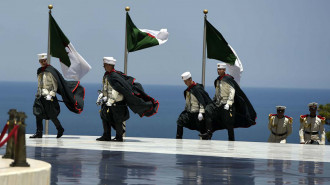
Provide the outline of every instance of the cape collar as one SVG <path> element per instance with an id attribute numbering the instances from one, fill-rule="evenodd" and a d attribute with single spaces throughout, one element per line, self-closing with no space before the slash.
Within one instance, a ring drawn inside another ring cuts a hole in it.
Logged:
<path id="1" fill-rule="evenodd" d="M 191 84 L 187 89 L 187 91 L 190 91 L 190 89 L 197 85 L 193 80 L 192 86 Z"/>
<path id="2" fill-rule="evenodd" d="M 106 71 L 104 75 L 109 75 L 113 72 L 116 72 L 115 68 L 114 70 L 113 68 L 110 72 Z"/>
<path id="3" fill-rule="evenodd" d="M 217 79 L 221 81 L 226 75 L 227 76 L 231 77 L 231 75 L 227 74 L 223 75 L 225 76 L 217 76 L 219 77 Z"/>
<path id="4" fill-rule="evenodd" d="M 49 64 L 45 65 L 47 66 L 41 68 L 41 71 L 44 72 L 47 67 L 51 65 Z"/>

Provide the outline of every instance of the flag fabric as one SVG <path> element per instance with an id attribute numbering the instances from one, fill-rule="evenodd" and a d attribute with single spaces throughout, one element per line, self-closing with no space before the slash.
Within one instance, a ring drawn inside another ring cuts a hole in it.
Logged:
<path id="1" fill-rule="evenodd" d="M 205 18 L 206 29 L 206 33 L 207 53 L 207 57 L 211 59 L 214 59 L 219 60 L 228 64 L 227 71 L 230 75 L 234 77 L 235 81 L 240 85 L 240 81 L 241 75 L 243 71 L 243 67 L 241 62 L 233 48 L 228 44 L 220 32 L 210 24 Z"/>
<path id="2" fill-rule="evenodd" d="M 214 59 L 222 61 L 229 64 L 234 65 L 235 63 L 236 57 L 235 55 L 226 41 L 219 31 L 215 28 L 205 19 L 206 29 L 206 33 L 207 53 L 207 57 L 211 59 Z"/>
<path id="3" fill-rule="evenodd" d="M 77 52 L 72 44 L 62 31 L 50 13 L 49 15 L 49 19 L 50 39 L 50 55 L 54 57 L 59 58 L 63 74 L 65 78 L 72 79 L 79 81 L 84 75 L 88 73 L 91 68 L 91 67 L 79 53 Z"/>
<path id="4" fill-rule="evenodd" d="M 234 49 L 229 45 L 231 49 L 235 55 L 236 57 L 235 64 L 233 65 L 229 64 L 228 66 L 227 64 L 227 71 L 230 75 L 234 77 L 234 80 L 238 83 L 236 84 L 240 85 L 240 81 L 243 70 L 243 66 L 241 62 Z"/>
<path id="5" fill-rule="evenodd" d="M 126 24 L 127 44 L 127 48 L 129 52 L 132 52 L 150 47 L 163 44 L 164 43 L 168 40 L 168 36 L 169 34 L 166 29 L 161 29 L 160 31 L 156 31 L 147 29 L 138 29 L 132 21 L 128 13 L 126 15 Z"/>

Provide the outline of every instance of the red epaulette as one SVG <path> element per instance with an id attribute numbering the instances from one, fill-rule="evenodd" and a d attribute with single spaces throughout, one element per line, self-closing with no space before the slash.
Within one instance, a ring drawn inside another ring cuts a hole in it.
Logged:
<path id="1" fill-rule="evenodd" d="M 276 114 L 269 114 L 269 119 L 270 121 L 271 117 L 278 115 Z"/>
<path id="2" fill-rule="evenodd" d="M 316 116 L 322 120 L 326 120 L 324 119 L 326 118 L 319 115 Z"/>
<path id="3" fill-rule="evenodd" d="M 285 117 L 289 119 L 289 123 L 292 124 L 293 122 L 293 118 L 285 115 Z"/>
<path id="4" fill-rule="evenodd" d="M 310 116 L 307 114 L 305 115 L 301 115 L 300 118 L 304 118 Z"/>
<path id="5" fill-rule="evenodd" d="M 300 122 L 303 122 L 305 118 L 309 116 L 308 114 L 304 115 L 301 115 L 300 118 Z"/>
<path id="6" fill-rule="evenodd" d="M 293 118 L 285 115 L 286 118 L 291 119 Z"/>

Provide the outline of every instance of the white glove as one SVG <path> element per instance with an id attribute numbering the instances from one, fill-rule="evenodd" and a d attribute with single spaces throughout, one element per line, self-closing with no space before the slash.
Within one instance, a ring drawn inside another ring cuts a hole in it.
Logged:
<path id="1" fill-rule="evenodd" d="M 108 101 L 106 104 L 106 106 L 112 106 L 112 103 Z"/>
<path id="2" fill-rule="evenodd" d="M 227 103 L 224 107 L 225 110 L 229 110 L 229 105 Z"/>
<path id="3" fill-rule="evenodd" d="M 106 102 L 107 101 L 107 97 L 106 96 L 102 98 L 103 102 Z"/>
<path id="4" fill-rule="evenodd" d="M 103 93 L 100 93 L 97 99 L 96 104 L 99 105 L 101 104 L 101 100 L 103 96 Z"/>
<path id="5" fill-rule="evenodd" d="M 202 113 L 199 113 L 198 116 L 198 120 L 201 121 L 203 120 L 203 116 Z"/>
<path id="6" fill-rule="evenodd" d="M 51 99 L 52 101 L 52 96 L 51 95 L 47 95 L 46 98 L 46 100 L 50 101 Z"/>
<path id="7" fill-rule="evenodd" d="M 50 92 L 46 89 L 42 89 L 41 95 L 42 93 L 43 96 L 47 96 L 49 93 Z"/>
<path id="8" fill-rule="evenodd" d="M 50 91 L 49 94 L 53 97 L 57 96 L 56 95 L 56 92 L 52 91 Z"/>

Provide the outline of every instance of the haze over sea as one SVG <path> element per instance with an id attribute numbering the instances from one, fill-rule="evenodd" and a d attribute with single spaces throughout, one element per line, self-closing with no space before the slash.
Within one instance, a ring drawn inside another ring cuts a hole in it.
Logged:
<path id="1" fill-rule="evenodd" d="M 254 107 L 257 113 L 257 124 L 249 128 L 241 128 L 235 129 L 235 134 L 236 140 L 243 141 L 267 142 L 270 133 L 267 127 L 268 121 L 268 115 L 275 112 L 275 105 L 285 105 L 287 109 L 285 114 L 293 118 L 293 132 L 288 138 L 287 143 L 299 143 L 298 131 L 300 126 L 299 119 L 300 114 L 309 114 L 307 104 L 314 101 L 320 104 L 325 104 L 330 103 L 330 89 L 295 89 L 273 88 L 251 88 L 241 87 Z M 127 122 L 127 136 L 132 137 L 171 138 L 175 138 L 176 130 L 176 120 L 184 108 L 185 103 L 183 93 L 185 88 L 184 84 L 180 86 L 148 85 L 143 86 L 146 92 L 160 102 L 160 106 L 157 114 L 151 117 L 145 117 L 141 118 L 130 111 L 130 118 Z M 61 111 L 59 118 L 65 130 L 64 135 L 101 135 L 103 131 L 99 111 L 100 107 L 95 104 L 97 96 L 97 90 L 101 88 L 101 84 L 94 84 L 82 84 L 86 90 L 84 111 L 79 115 L 71 112 L 61 103 Z M 2 129 L 8 118 L 8 110 L 12 108 L 25 112 L 28 117 L 26 121 L 27 126 L 26 133 L 31 134 L 35 132 L 35 117 L 32 112 L 32 108 L 37 87 L 37 83 L 31 82 L 0 82 L 0 128 Z M 197 131 L 191 131 L 185 128 L 183 138 L 188 139 L 199 139 Z M 227 130 L 214 132 L 213 140 L 227 140 Z M 57 132 L 51 120 L 50 125 L 49 134 L 56 134 Z M 214 95 L 214 87 L 206 87 L 206 91 L 210 94 L 211 99 Z M 330 130 L 330 126 L 325 126 L 326 130 Z M 115 135 L 114 130 L 111 135 Z M 59 94 L 57 98 L 61 99 Z"/>

